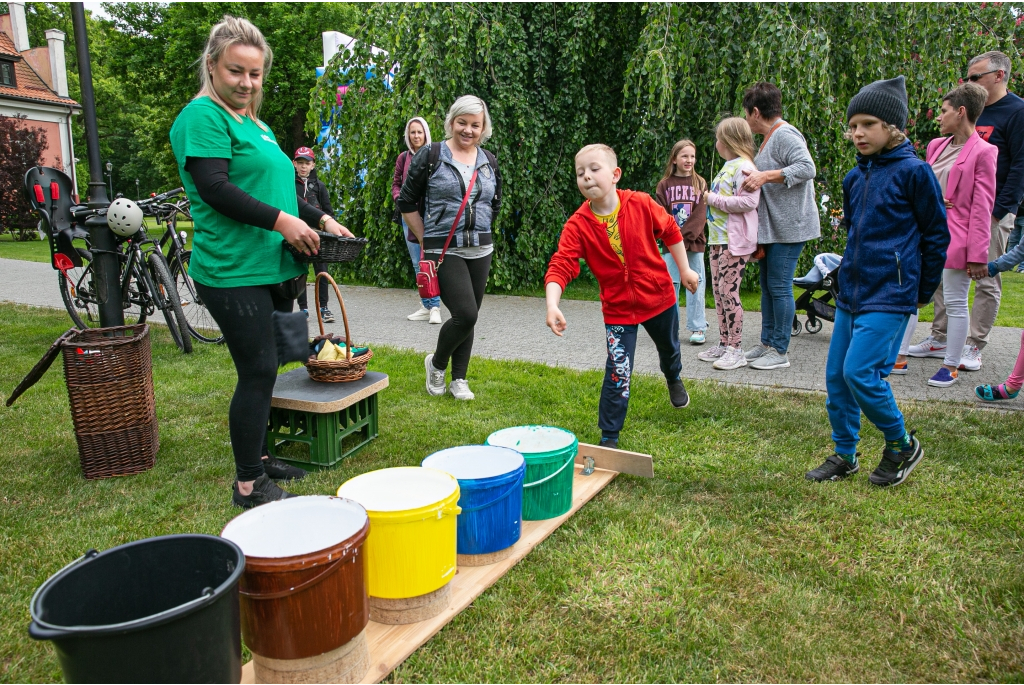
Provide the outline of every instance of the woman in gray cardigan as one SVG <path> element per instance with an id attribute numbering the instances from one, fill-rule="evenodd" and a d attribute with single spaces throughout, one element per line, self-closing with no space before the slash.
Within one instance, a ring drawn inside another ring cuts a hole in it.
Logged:
<path id="1" fill-rule="evenodd" d="M 765 248 L 765 257 L 760 262 L 762 326 L 760 343 L 745 353 L 750 367 L 765 370 L 789 367 L 788 352 L 795 310 L 792 281 L 805 242 L 820 237 L 820 225 L 813 184 L 816 168 L 803 135 L 793 126 L 782 120 L 781 91 L 771 83 L 759 82 L 745 91 L 742 103 L 751 131 L 765 137 L 754 160 L 758 171 L 750 173 L 742 187 L 748 191 L 760 190 L 758 243 Z"/>

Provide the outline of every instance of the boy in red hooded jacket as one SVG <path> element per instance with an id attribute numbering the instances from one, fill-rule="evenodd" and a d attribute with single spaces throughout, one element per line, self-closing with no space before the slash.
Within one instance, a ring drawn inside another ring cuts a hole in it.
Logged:
<path id="1" fill-rule="evenodd" d="M 551 258 L 546 276 L 547 325 L 560 337 L 568 325 L 558 305 L 565 286 L 580 273 L 579 259 L 584 259 L 598 281 L 605 324 L 608 358 L 599 407 L 599 427 L 602 431 L 601 446 L 615 448 L 627 413 L 631 374 L 638 328 L 642 324 L 657 347 L 661 369 L 667 380 L 671 405 L 679 409 L 688 406 L 689 398 L 682 381 L 678 325 L 678 302 L 673 283 L 656 242 L 661 239 L 678 265 L 681 283 L 692 293 L 697 289 L 699 276 L 689 267 L 680 231 L 674 219 L 646 193 L 616 189 L 621 175 L 614 150 L 605 145 L 587 145 L 575 157 L 576 181 L 586 200 L 563 227 L 557 252 Z"/>

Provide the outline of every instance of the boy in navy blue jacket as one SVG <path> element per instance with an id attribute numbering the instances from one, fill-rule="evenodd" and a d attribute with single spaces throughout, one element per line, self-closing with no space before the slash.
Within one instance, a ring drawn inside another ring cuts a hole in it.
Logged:
<path id="1" fill-rule="evenodd" d="M 883 434 L 886 442 L 881 461 L 868 480 L 879 487 L 902 484 L 923 457 L 922 446 L 913 433 L 908 433 L 886 377 L 891 372 L 910 314 L 930 301 L 940 282 L 950 238 L 940 186 L 931 168 L 918 157 L 903 133 L 909 115 L 904 77 L 894 79 L 877 81 L 865 87 L 851 100 L 847 114 L 849 125 L 847 136 L 858 149 L 858 164 L 843 180 L 845 224 L 849 235 L 840 270 L 835 325 L 830 344 L 826 373 L 827 407 L 836 452 L 819 467 L 805 474 L 813 481 L 840 480 L 859 471 L 858 448 L 861 411 Z"/>

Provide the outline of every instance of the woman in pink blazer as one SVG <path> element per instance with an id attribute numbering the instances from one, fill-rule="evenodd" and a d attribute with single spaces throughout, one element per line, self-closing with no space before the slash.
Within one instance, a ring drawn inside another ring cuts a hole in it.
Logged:
<path id="1" fill-rule="evenodd" d="M 972 275 L 979 278 L 988 275 L 987 265 L 991 231 L 991 216 L 995 201 L 997 148 L 979 137 L 974 126 L 984 107 L 988 91 L 972 83 L 964 83 L 944 96 L 938 121 L 943 137 L 932 140 L 927 147 L 926 161 L 931 165 L 941 185 L 947 210 L 947 220 L 951 239 L 942 280 L 942 291 L 947 313 L 947 343 L 943 365 L 928 382 L 931 387 L 949 387 L 958 381 L 958 370 L 969 330 L 968 292 Z M 893 373 L 907 373 L 906 355 L 917 321 L 916 314 L 911 320 Z"/>

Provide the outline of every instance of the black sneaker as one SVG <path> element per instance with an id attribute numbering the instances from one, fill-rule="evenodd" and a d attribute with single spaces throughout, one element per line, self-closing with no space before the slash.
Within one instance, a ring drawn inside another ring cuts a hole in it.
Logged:
<path id="1" fill-rule="evenodd" d="M 334 316 L 330 310 L 326 307 L 321 307 L 321 315 L 325 323 L 335 322 Z"/>
<path id="2" fill-rule="evenodd" d="M 599 447 L 607 448 L 612 449 L 618 449 L 618 438 L 606 438 L 602 437 L 599 444 Z"/>
<path id="3" fill-rule="evenodd" d="M 263 464 L 265 473 L 271 478 L 277 480 L 299 480 L 305 477 L 306 471 L 298 467 L 290 465 L 279 460 L 274 457 L 263 458 Z"/>
<path id="4" fill-rule="evenodd" d="M 898 485 L 905 481 L 923 457 L 923 449 L 919 441 L 914 435 L 916 431 L 911 431 L 911 446 L 907 449 L 897 453 L 885 448 L 881 461 L 876 469 L 869 476 L 869 480 L 872 484 L 882 487 L 888 487 Z"/>
<path id="5" fill-rule="evenodd" d="M 690 402 L 689 396 L 681 379 L 667 384 L 671 403 L 674 408 L 684 408 L 688 406 Z"/>
<path id="6" fill-rule="evenodd" d="M 254 481 L 252 493 L 246 497 L 239 493 L 237 480 L 233 486 L 233 491 L 232 504 L 247 510 L 257 506 L 271 502 L 289 498 L 297 496 L 281 489 L 268 475 L 264 474 Z"/>
<path id="7" fill-rule="evenodd" d="M 858 472 L 859 470 L 859 462 L 852 466 L 843 458 L 837 454 L 833 454 L 827 458 L 825 462 L 820 466 L 806 473 L 805 478 L 814 482 L 835 481 L 844 479 Z"/>

